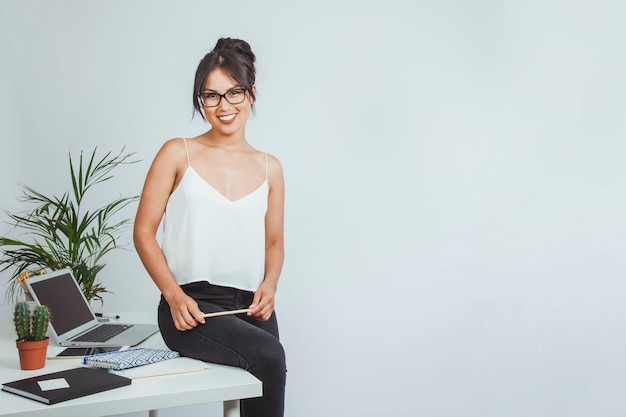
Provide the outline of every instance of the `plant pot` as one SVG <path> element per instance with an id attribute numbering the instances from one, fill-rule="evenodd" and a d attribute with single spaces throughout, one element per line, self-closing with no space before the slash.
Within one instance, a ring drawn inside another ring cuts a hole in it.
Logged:
<path id="1" fill-rule="evenodd" d="M 49 342 L 49 336 L 44 339 L 39 341 L 16 341 L 16 345 L 18 349 L 21 370 L 34 370 L 43 368 L 45 366 L 47 354 L 47 349 Z"/>

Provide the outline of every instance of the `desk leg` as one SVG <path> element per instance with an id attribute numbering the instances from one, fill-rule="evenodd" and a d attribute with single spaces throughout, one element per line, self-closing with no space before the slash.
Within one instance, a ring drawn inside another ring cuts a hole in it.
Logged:
<path id="1" fill-rule="evenodd" d="M 150 417 L 158 417 L 159 415 L 159 410 L 157 409 L 155 410 L 149 410 L 148 415 Z"/>
<path id="2" fill-rule="evenodd" d="M 232 400 L 228 401 L 224 401 L 224 411 L 223 413 L 224 417 L 240 417 L 240 404 L 239 400 Z"/>

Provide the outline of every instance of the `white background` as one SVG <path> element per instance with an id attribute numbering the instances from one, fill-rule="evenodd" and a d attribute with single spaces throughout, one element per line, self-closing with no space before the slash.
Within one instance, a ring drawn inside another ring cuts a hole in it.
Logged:
<path id="1" fill-rule="evenodd" d="M 248 123 L 247 137 L 254 146 L 279 157 L 286 175 L 286 259 L 276 306 L 288 359 L 287 415 L 292 417 L 367 416 L 623 416 L 626 412 L 623 388 L 626 382 L 625 186 L 626 80 L 626 8 L 621 1 L 231 1 L 68 1 L 0 0 L 0 209 L 20 210 L 18 180 L 40 190 L 60 193 L 68 188 L 68 151 L 77 156 L 80 150 L 133 151 L 141 163 L 120 169 L 101 197 L 139 194 L 148 165 L 163 142 L 172 137 L 195 136 L 207 128 L 199 118 L 191 119 L 192 82 L 197 63 L 222 35 L 249 40 L 258 58 L 258 96 L 256 116 Z M 113 293 L 106 295 L 103 312 L 153 308 L 159 296 L 133 250 L 129 232 L 124 236 L 129 250 L 112 253 L 100 278 Z M 0 313 L 8 321 L 10 305 L 4 304 Z M 209 407 L 204 415 L 219 415 L 219 410 Z M 3 222 L 0 233 L 12 233 Z"/>

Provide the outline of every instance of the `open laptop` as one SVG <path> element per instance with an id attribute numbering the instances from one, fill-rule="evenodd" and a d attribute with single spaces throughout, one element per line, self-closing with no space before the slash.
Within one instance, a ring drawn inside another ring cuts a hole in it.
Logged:
<path id="1" fill-rule="evenodd" d="M 90 347 L 136 345 L 158 331 L 158 325 L 146 324 L 100 323 L 96 317 L 74 277 L 70 269 L 64 269 L 45 274 L 32 276 L 24 281 L 30 293 L 38 304 L 48 306 L 51 312 L 50 329 L 55 341 L 61 346 L 86 346 Z"/>

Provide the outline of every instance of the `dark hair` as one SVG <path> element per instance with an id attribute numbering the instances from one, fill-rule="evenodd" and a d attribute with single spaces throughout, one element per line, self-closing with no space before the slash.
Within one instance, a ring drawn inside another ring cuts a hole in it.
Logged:
<path id="1" fill-rule="evenodd" d="M 195 76 L 193 95 L 193 101 L 194 109 L 204 118 L 204 114 L 199 99 L 207 79 L 210 73 L 217 68 L 221 69 L 243 87 L 254 100 L 256 99 L 253 89 L 255 82 L 255 56 L 247 42 L 239 39 L 224 38 L 220 38 L 212 51 L 205 55 L 198 65 Z"/>

